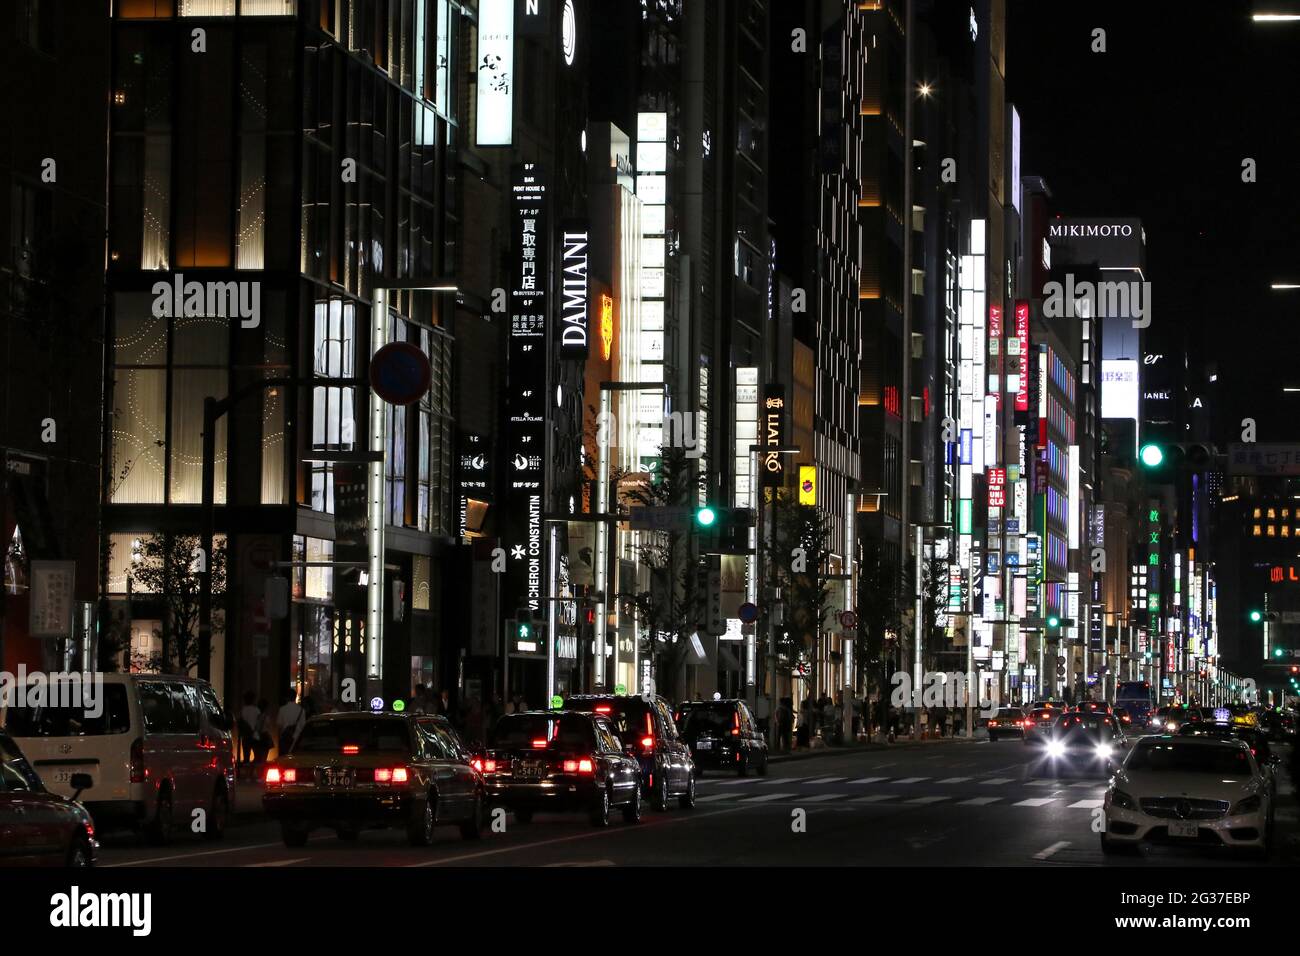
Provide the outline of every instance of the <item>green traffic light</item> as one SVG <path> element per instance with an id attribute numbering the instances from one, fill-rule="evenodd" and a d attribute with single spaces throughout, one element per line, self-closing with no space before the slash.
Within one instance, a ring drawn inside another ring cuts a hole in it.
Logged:
<path id="1" fill-rule="evenodd" d="M 1060 624 L 1060 617 L 1053 615 L 1048 618 L 1047 623 L 1049 627 L 1054 628 L 1058 627 Z"/>
<path id="2" fill-rule="evenodd" d="M 1274 649 L 1274 657 L 1283 657 L 1283 649 L 1279 647 Z"/>
<path id="3" fill-rule="evenodd" d="M 1258 623 L 1262 620 L 1263 616 L 1261 612 L 1257 610 L 1252 610 L 1250 613 L 1250 620 L 1254 623 Z"/>
<path id="4" fill-rule="evenodd" d="M 696 511 L 696 522 L 703 527 L 708 527 L 713 525 L 716 520 L 716 513 L 714 509 L 710 507 L 702 507 Z"/>
<path id="5" fill-rule="evenodd" d="M 1164 454 L 1163 450 L 1160 446 L 1153 444 L 1147 444 L 1142 447 L 1140 451 L 1140 457 L 1142 462 L 1146 467 L 1153 468 L 1157 467 L 1164 461 Z"/>

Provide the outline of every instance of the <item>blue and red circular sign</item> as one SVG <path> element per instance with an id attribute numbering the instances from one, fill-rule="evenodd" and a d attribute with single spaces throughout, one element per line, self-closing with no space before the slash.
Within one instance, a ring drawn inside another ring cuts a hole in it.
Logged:
<path id="1" fill-rule="evenodd" d="M 417 401 L 427 393 L 431 383 L 431 368 L 428 358 L 420 348 L 408 342 L 393 342 L 382 347 L 370 358 L 369 377 L 371 388 L 384 401 L 394 405 L 408 405 Z"/>
<path id="2" fill-rule="evenodd" d="M 741 604 L 738 610 L 739 619 L 746 624 L 753 623 L 757 620 L 759 612 L 758 606 L 751 602 L 746 602 Z"/>

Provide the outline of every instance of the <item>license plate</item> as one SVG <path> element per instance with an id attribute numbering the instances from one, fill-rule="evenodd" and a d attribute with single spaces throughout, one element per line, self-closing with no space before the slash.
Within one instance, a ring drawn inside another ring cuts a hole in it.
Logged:
<path id="1" fill-rule="evenodd" d="M 696 746 L 696 750 L 708 750 L 713 748 L 713 740 L 698 740 Z"/>
<path id="2" fill-rule="evenodd" d="M 542 768 L 538 765 L 531 765 L 525 764 L 520 767 L 517 775 L 520 780 L 537 780 L 541 778 L 542 774 Z"/>
<path id="3" fill-rule="evenodd" d="M 71 769 L 58 769 L 53 772 L 52 776 L 55 783 L 70 783 L 71 777 L 75 771 Z"/>
<path id="4" fill-rule="evenodd" d="M 333 768 L 329 768 L 324 771 L 322 778 L 325 785 L 330 787 L 345 786 L 350 782 L 350 773 L 347 769 Z"/>
<path id="5" fill-rule="evenodd" d="M 1198 834 L 1198 826 L 1195 822 L 1175 821 L 1171 821 L 1168 825 L 1168 832 L 1171 837 L 1190 838 L 1196 838 Z"/>

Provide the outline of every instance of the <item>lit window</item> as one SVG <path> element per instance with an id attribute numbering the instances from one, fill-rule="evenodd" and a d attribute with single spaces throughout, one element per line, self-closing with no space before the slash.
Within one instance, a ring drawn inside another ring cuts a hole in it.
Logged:
<path id="1" fill-rule="evenodd" d="M 1282 519 L 1288 519 L 1290 516 L 1290 508 L 1283 508 L 1281 511 L 1281 515 Z"/>
<path id="2" fill-rule="evenodd" d="M 1267 511 L 1267 516 L 1270 520 L 1275 519 L 1276 515 L 1276 509 L 1270 507 Z"/>
<path id="3" fill-rule="evenodd" d="M 1261 525 L 1257 524 L 1253 526 L 1253 536 L 1261 536 L 1262 532 Z"/>
<path id="4" fill-rule="evenodd" d="M 1276 525 L 1269 525 L 1267 528 L 1267 532 L 1266 536 L 1272 537 L 1276 536 Z"/>
<path id="5" fill-rule="evenodd" d="M 1253 513 L 1252 517 L 1257 519 L 1261 517 L 1261 508 L 1257 507 L 1253 509 Z"/>
<path id="6" fill-rule="evenodd" d="M 1284 525 L 1281 528 L 1281 537 L 1290 537 L 1290 526 Z"/>

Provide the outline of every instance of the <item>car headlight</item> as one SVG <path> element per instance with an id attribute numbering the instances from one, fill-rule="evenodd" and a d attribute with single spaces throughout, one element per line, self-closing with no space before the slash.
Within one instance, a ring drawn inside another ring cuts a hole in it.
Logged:
<path id="1" fill-rule="evenodd" d="M 1175 720 L 1170 720 L 1166 722 L 1166 729 L 1172 730 L 1177 728 L 1177 724 Z"/>
<path id="2" fill-rule="evenodd" d="M 1128 810 L 1136 810 L 1137 806 L 1136 801 L 1129 795 L 1123 791 L 1118 789 L 1113 789 L 1110 793 L 1110 801 L 1112 806 Z"/>
<path id="3" fill-rule="evenodd" d="M 1242 800 L 1233 808 L 1232 812 L 1234 815 L 1239 814 L 1257 812 L 1261 806 L 1261 796 L 1255 795 Z"/>
<path id="4" fill-rule="evenodd" d="M 1107 759 L 1111 756 L 1113 751 L 1111 746 L 1107 744 L 1099 744 L 1096 749 L 1097 756 L 1100 758 Z"/>
<path id="5" fill-rule="evenodd" d="M 1064 755 L 1065 751 L 1064 745 L 1058 741 L 1052 741 L 1048 743 L 1047 750 L 1048 755 L 1052 757 L 1059 757 Z"/>

